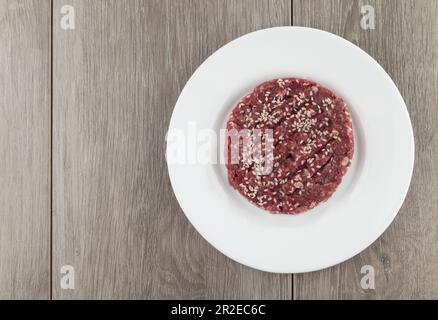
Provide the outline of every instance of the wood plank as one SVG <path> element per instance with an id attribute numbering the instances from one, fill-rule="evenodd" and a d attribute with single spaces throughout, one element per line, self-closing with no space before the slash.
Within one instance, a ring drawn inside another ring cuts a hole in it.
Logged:
<path id="1" fill-rule="evenodd" d="M 213 248 L 194 230 L 181 211 L 171 189 L 164 157 L 165 142 L 164 138 L 175 102 L 183 86 L 199 64 L 220 46 L 240 35 L 257 29 L 290 23 L 290 0 L 176 1 L 125 0 L 119 1 L 54 0 L 55 18 L 63 4 L 71 4 L 76 10 L 76 30 L 64 31 L 54 21 L 54 159 L 53 239 L 54 251 L 54 298 L 290 298 L 292 293 L 291 276 L 270 274 L 256 271 L 231 261 Z M 62 290 L 59 285 L 59 268 L 67 263 L 75 267 L 75 290 Z"/>
<path id="2" fill-rule="evenodd" d="M 0 177 L 0 299 L 49 299 L 49 264 L 50 178 L 49 172 L 50 146 L 50 2 L 38 0 L 0 0 L 0 152 L 1 156 Z"/>
<path id="3" fill-rule="evenodd" d="M 438 2 L 426 0 L 348 1 L 328 0 L 293 0 L 293 23 L 297 25 L 319 28 L 338 34 L 358 45 L 373 56 L 388 72 L 400 90 L 408 107 L 413 125 L 416 145 L 416 153 L 414 174 L 409 193 L 402 208 L 394 222 L 381 238 L 361 254 L 343 264 L 318 272 L 294 276 L 294 296 L 298 299 L 330 299 L 334 298 L 355 299 L 438 298 L 438 251 L 436 247 L 438 232 L 436 225 L 436 213 L 438 209 L 438 140 L 434 138 L 438 121 L 438 101 L 436 91 L 438 84 Z M 376 30 L 361 30 L 360 25 L 360 6 L 370 4 L 375 8 L 376 20 Z M 364 291 L 360 285 L 360 270 L 363 265 L 372 265 L 376 272 L 376 290 Z"/>

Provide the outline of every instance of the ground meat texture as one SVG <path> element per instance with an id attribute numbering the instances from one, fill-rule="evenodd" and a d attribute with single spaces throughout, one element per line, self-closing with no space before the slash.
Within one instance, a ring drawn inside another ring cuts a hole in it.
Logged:
<path id="1" fill-rule="evenodd" d="M 257 163 L 248 163 L 243 160 L 243 144 L 241 140 L 236 141 L 228 137 L 226 142 L 228 179 L 229 184 L 254 204 L 273 213 L 296 214 L 309 210 L 330 197 L 335 191 L 351 163 L 354 146 L 351 118 L 346 105 L 342 99 L 329 90 L 310 80 L 291 78 L 270 80 L 260 85 L 240 101 L 232 111 L 227 123 L 227 131 L 238 130 L 247 130 L 250 134 L 259 130 L 265 132 L 271 129 L 273 146 L 272 159 L 272 172 L 260 174 Z M 232 163 L 230 156 L 232 150 L 237 150 L 238 158 Z M 263 157 L 267 154 L 262 152 Z"/>

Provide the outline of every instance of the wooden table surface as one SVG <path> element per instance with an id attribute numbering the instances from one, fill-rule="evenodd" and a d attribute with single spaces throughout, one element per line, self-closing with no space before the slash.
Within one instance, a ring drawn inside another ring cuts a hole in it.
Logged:
<path id="1" fill-rule="evenodd" d="M 438 105 L 438 0 L 128 0 L 0 0 L 0 299 L 156 298 L 331 299 L 438 298 L 438 145 L 437 141 Z M 172 192 L 164 159 L 165 134 L 176 99 L 191 74 L 210 54 L 229 41 L 250 31 L 281 25 L 309 26 L 333 32 L 353 42 L 373 56 L 388 72 L 402 93 L 410 113 L 415 135 L 416 151 L 414 175 L 406 201 L 392 225 L 374 244 L 353 259 L 323 271 L 294 275 L 265 273 L 240 265 L 218 252 L 197 233 L 184 216 Z M 60 287 L 60 268 L 69 264 L 75 269 L 75 290 L 67 290 Z M 361 7 L 369 4 L 375 9 L 375 29 L 363 30 L 360 25 Z M 61 7 L 71 5 L 75 11 L 75 30 L 61 29 Z M 364 290 L 360 284 L 364 264 L 375 268 L 375 290 Z"/>

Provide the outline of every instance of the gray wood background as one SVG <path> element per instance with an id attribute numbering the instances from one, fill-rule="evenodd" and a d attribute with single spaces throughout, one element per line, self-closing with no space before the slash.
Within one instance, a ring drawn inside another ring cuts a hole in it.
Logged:
<path id="1" fill-rule="evenodd" d="M 0 299 L 26 298 L 49 299 L 50 275 L 50 231 L 50 177 L 49 173 L 50 161 L 50 9 L 48 1 L 33 0 L 25 1 L 2 1 L 0 3 Z"/>
<path id="2" fill-rule="evenodd" d="M 0 173 L 0 298 L 80 299 L 164 298 L 327 299 L 438 298 L 438 181 L 436 125 L 438 121 L 437 91 L 438 81 L 438 0 L 225 0 L 52 0 L 0 0 L 0 150 L 2 155 Z M 412 119 L 416 142 L 416 161 L 413 180 L 407 199 L 395 221 L 382 237 L 361 254 L 342 264 L 319 272 L 296 275 L 282 275 L 259 272 L 232 261 L 211 247 L 193 228 L 182 213 L 171 190 L 164 158 L 165 134 L 173 107 L 184 84 L 203 60 L 225 43 L 245 33 L 268 27 L 292 24 L 319 28 L 341 35 L 370 53 L 390 74 L 404 97 Z M 360 286 L 360 270 L 363 265 L 373 265 L 376 271 L 376 289 L 364 291 Z M 370 4 L 376 9 L 376 30 L 360 29 L 361 5 Z M 66 4 L 74 6 L 76 13 L 76 29 L 67 31 L 60 28 L 61 7 Z M 75 267 L 75 290 L 62 290 L 59 284 L 63 264 Z"/>

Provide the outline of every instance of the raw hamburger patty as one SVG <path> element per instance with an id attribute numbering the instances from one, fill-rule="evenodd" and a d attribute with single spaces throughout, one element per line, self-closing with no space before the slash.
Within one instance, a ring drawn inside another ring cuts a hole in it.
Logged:
<path id="1" fill-rule="evenodd" d="M 354 148 L 351 117 L 344 101 L 329 90 L 312 81 L 293 78 L 284 78 L 265 82 L 254 89 L 250 94 L 243 98 L 233 110 L 227 122 L 227 132 L 247 130 L 251 133 L 259 131 L 266 132 L 271 128 L 273 151 L 271 159 L 272 169 L 269 173 L 260 174 L 260 167 L 256 161 L 249 163 L 243 160 L 243 141 L 227 138 L 227 162 L 228 178 L 230 185 L 238 191 L 252 203 L 273 213 L 297 214 L 312 208 L 329 198 L 339 185 L 351 162 Z M 237 150 L 238 160 L 231 161 L 231 150 Z"/>

